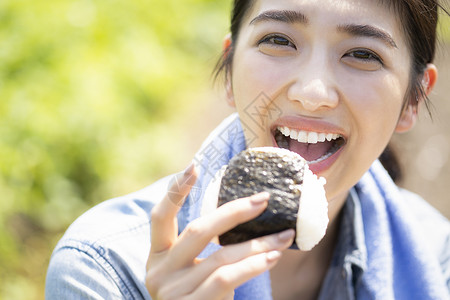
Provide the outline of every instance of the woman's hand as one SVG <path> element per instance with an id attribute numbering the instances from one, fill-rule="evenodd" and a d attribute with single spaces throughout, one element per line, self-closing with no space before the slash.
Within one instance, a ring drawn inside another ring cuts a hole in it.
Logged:
<path id="1" fill-rule="evenodd" d="M 196 258 L 212 239 L 238 225 L 254 218 L 263 212 L 267 205 L 269 193 L 261 193 L 253 196 L 232 201 L 218 208 L 210 214 L 199 218 L 190 223 L 179 237 L 176 216 L 183 202 L 197 178 L 195 168 L 192 164 L 185 172 L 177 175 L 164 199 L 153 208 L 151 224 L 151 248 L 147 264 L 146 286 L 153 300 L 182 299 L 233 299 L 234 289 L 240 285 L 274 266 L 281 256 L 281 251 L 289 247 L 293 243 L 294 231 L 290 230 L 238 244 L 224 247 L 205 259 Z"/>

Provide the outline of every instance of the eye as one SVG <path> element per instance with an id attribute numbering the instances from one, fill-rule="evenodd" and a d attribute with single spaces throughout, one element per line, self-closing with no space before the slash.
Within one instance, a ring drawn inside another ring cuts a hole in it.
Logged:
<path id="1" fill-rule="evenodd" d="M 282 35 L 277 34 L 274 34 L 266 36 L 258 42 L 258 46 L 262 49 L 271 48 L 288 48 L 297 49 L 294 43 L 292 43 L 290 39 Z"/>
<path id="2" fill-rule="evenodd" d="M 356 50 L 349 53 L 348 52 L 348 56 L 353 57 L 357 59 L 366 60 L 366 61 L 373 60 L 379 61 L 380 63 L 382 62 L 380 58 L 377 55 L 370 51 L 366 50 Z"/>
<path id="3" fill-rule="evenodd" d="M 356 49 L 348 52 L 344 55 L 342 59 L 344 62 L 352 67 L 358 68 L 364 70 L 372 71 L 380 69 L 384 65 L 382 59 L 377 54 L 370 50 L 364 49 Z"/>

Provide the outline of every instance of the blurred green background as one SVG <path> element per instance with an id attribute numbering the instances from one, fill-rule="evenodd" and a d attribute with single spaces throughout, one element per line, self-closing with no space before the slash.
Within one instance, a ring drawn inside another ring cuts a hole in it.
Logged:
<path id="1" fill-rule="evenodd" d="M 0 0 L 0 261 L 0 299 L 43 299 L 46 268 L 53 248 L 69 224 L 84 211 L 103 200 L 142 188 L 158 178 L 181 169 L 187 164 L 209 130 L 230 112 L 219 93 L 212 90 L 211 72 L 220 53 L 222 38 L 227 32 L 230 1 L 204 0 L 139 0 L 131 1 L 107 0 Z M 446 19 L 444 36 L 450 36 Z"/>
<path id="2" fill-rule="evenodd" d="M 51 251 L 66 228 L 79 214 L 100 201 L 144 187 L 157 178 L 183 168 L 192 152 L 184 152 L 181 146 L 188 137 L 176 138 L 183 130 L 183 112 L 192 110 L 198 102 L 207 99 L 211 85 L 210 75 L 220 51 L 221 41 L 227 30 L 229 1 L 197 0 L 137 0 L 131 1 L 107 0 L 0 0 L 0 268 L 0 299 L 42 299 L 44 278 Z"/>

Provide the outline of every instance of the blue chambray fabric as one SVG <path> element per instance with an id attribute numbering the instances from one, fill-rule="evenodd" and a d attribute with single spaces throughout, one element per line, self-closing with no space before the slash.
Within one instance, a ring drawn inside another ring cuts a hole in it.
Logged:
<path id="1" fill-rule="evenodd" d="M 418 196 L 397 188 L 376 161 L 373 166 L 351 192 L 343 209 L 338 240 L 330 266 L 322 286 L 319 299 L 448 299 L 448 291 L 450 274 L 450 227 L 447 220 Z M 150 299 L 145 287 L 145 266 L 150 247 L 150 212 L 154 205 L 164 197 L 172 176 L 168 176 L 138 192 L 101 203 L 84 214 L 71 225 L 54 250 L 47 273 L 46 290 L 46 299 Z M 207 186 L 215 177 L 216 172 L 234 156 L 245 148 L 243 130 L 237 114 L 233 114 L 214 130 L 204 143 L 194 159 L 200 172 L 199 178 L 178 215 L 180 233 L 190 221 L 200 216 L 201 202 Z M 271 299 L 270 276 L 267 272 L 242 285 L 235 292 L 235 299 Z M 206 257 L 221 247 L 210 243 L 200 256 Z"/>

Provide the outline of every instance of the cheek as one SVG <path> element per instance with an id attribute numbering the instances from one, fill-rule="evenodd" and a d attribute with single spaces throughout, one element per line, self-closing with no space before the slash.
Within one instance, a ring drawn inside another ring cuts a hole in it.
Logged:
<path id="1" fill-rule="evenodd" d="M 272 122 L 283 114 L 282 108 L 274 101 L 282 89 L 285 77 L 281 71 L 280 65 L 272 62 L 266 58 L 262 59 L 260 54 L 255 54 L 248 50 L 247 55 L 243 55 L 236 57 L 233 69 L 233 92 L 236 108 L 240 116 L 247 140 L 247 145 L 251 147 L 272 145 L 272 136 L 269 129 Z"/>
<path id="2" fill-rule="evenodd" d="M 388 128 L 393 130 L 398 119 L 403 103 L 404 96 L 406 89 L 406 85 L 401 82 L 397 77 L 387 75 L 374 78 L 369 77 L 359 82 L 347 85 L 347 98 L 351 103 L 348 105 L 356 119 L 364 123 L 369 127 L 374 127 L 375 130 L 380 130 L 380 128 Z"/>
<path id="3" fill-rule="evenodd" d="M 264 55 L 255 50 L 256 51 L 247 51 L 235 60 L 234 74 L 233 79 L 233 88 L 235 95 L 245 95 L 245 101 L 256 98 L 259 94 L 263 93 L 272 98 L 273 98 L 283 84 L 290 69 L 284 65 L 284 63 Z"/>
<path id="4" fill-rule="evenodd" d="M 396 127 L 402 106 L 404 95 L 406 88 L 397 77 L 385 76 L 376 80 L 371 80 L 370 83 L 360 84 L 357 88 L 353 87 L 353 105 L 348 105 L 351 106 L 354 123 L 352 124 L 356 131 L 354 142 L 356 155 L 362 155 L 360 161 L 367 160 L 367 164 L 364 169 L 369 167 L 373 160 L 379 156 L 389 142 Z"/>

